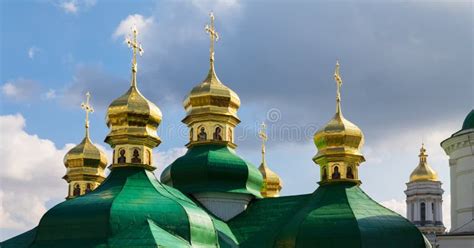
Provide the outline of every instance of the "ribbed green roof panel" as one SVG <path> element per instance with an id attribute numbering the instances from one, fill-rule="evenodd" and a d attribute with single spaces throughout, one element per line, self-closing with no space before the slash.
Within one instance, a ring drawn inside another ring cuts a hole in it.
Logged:
<path id="1" fill-rule="evenodd" d="M 284 225 L 275 243 L 275 247 L 287 247 L 288 245 L 298 247 L 354 247 L 371 248 L 382 247 L 387 248 L 394 247 L 418 248 L 425 247 L 424 237 L 414 225 L 404 218 L 380 205 L 371 199 L 356 185 L 351 183 L 321 185 L 303 205 L 287 225 Z"/>
<path id="2" fill-rule="evenodd" d="M 263 182 L 262 175 L 255 166 L 247 162 L 237 155 L 234 150 L 224 145 L 196 145 L 188 149 L 187 153 L 173 162 L 172 164 L 165 169 L 161 176 L 161 181 L 188 194 L 202 192 L 226 192 L 250 194 L 261 198 L 260 191 Z"/>
<path id="3" fill-rule="evenodd" d="M 211 217 L 203 210 L 180 192 L 157 181 L 152 173 L 142 168 L 128 167 L 130 168 L 115 168 L 103 184 L 91 193 L 66 201 L 55 206 L 44 215 L 36 229 L 32 245 L 18 246 L 14 247 L 162 247 L 169 247 L 171 243 L 177 245 L 172 247 L 218 247 L 218 236 Z M 15 240 L 7 240 L 3 245 L 7 245 Z"/>
<path id="4" fill-rule="evenodd" d="M 321 185 L 314 193 L 307 195 L 262 199 L 253 201 L 246 211 L 229 221 L 228 224 L 239 243 L 240 247 L 326 247 L 336 248 L 341 247 L 358 247 L 363 248 L 396 247 L 417 248 L 426 247 L 424 237 L 418 229 L 406 219 L 380 205 L 371 199 L 356 185 L 351 183 Z"/>

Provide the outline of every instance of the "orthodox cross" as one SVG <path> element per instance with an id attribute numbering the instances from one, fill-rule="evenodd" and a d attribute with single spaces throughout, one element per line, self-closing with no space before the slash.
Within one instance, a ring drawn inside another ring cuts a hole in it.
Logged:
<path id="1" fill-rule="evenodd" d="M 268 139 L 268 137 L 266 133 L 266 125 L 263 121 L 261 125 L 260 124 L 259 136 L 262 141 L 262 164 L 265 164 L 265 143 Z"/>
<path id="2" fill-rule="evenodd" d="M 86 112 L 86 121 L 85 119 L 86 134 L 88 137 L 89 131 L 89 113 L 93 113 L 94 111 L 94 110 L 90 103 L 90 97 L 91 95 L 88 91 L 86 94 L 86 102 L 81 104 L 81 108 Z"/>
<path id="3" fill-rule="evenodd" d="M 341 111 L 340 110 L 340 104 L 341 98 L 340 91 L 342 84 L 342 79 L 340 75 L 340 66 L 338 60 L 336 63 L 336 66 L 334 74 L 334 78 L 336 82 L 337 90 L 336 100 L 337 102 L 337 112 Z"/>
<path id="4" fill-rule="evenodd" d="M 140 56 L 142 56 L 144 52 L 144 51 L 141 45 L 137 40 L 138 31 L 135 25 L 132 28 L 132 37 L 127 37 L 126 41 L 128 45 L 132 50 L 133 51 L 132 64 L 132 86 L 136 86 L 136 82 L 137 64 L 137 51 Z"/>
<path id="5" fill-rule="evenodd" d="M 217 42 L 219 39 L 219 35 L 215 28 L 214 21 L 215 18 L 212 11 L 209 14 L 210 20 L 210 24 L 206 25 L 205 28 L 206 33 L 208 33 L 210 37 L 210 60 L 212 64 L 214 61 L 214 42 Z"/>

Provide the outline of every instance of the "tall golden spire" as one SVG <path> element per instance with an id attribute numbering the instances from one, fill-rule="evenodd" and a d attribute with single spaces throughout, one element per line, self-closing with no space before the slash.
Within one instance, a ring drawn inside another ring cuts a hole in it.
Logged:
<path id="1" fill-rule="evenodd" d="M 358 175 L 358 165 L 365 160 L 360 150 L 364 142 L 364 138 L 361 130 L 355 125 L 343 117 L 341 106 L 341 93 L 342 79 L 340 73 L 340 67 L 339 62 L 336 62 L 336 66 L 334 74 L 334 78 L 336 83 L 336 112 L 333 118 L 324 126 L 315 133 L 314 138 L 314 142 L 319 151 L 313 159 L 315 163 L 319 164 L 321 168 L 321 183 L 327 183 L 343 181 L 351 181 L 356 183 L 360 183 Z"/>
<path id="2" fill-rule="evenodd" d="M 137 53 L 141 56 L 143 55 L 144 51 L 141 45 L 137 40 L 138 32 L 136 26 L 133 26 L 132 31 L 132 37 L 127 38 L 126 41 L 128 45 L 132 50 L 133 51 L 132 62 L 132 75 L 131 86 L 136 86 L 137 63 Z"/>
<path id="3" fill-rule="evenodd" d="M 150 170 L 154 170 L 152 154 L 152 149 L 160 144 L 161 141 L 157 134 L 157 130 L 162 118 L 162 113 L 158 107 L 143 96 L 138 89 L 136 76 L 137 72 L 137 54 L 142 55 L 143 49 L 137 40 L 138 31 L 135 26 L 132 29 L 132 36 L 126 40 L 133 53 L 132 60 L 132 72 L 131 85 L 127 92 L 112 102 L 109 107 L 107 113 L 107 126 L 111 129 L 105 140 L 114 149 L 111 169 L 122 167 L 141 167 Z"/>
<path id="4" fill-rule="evenodd" d="M 427 159 L 428 155 L 426 154 L 426 150 L 423 142 L 422 145 L 420 149 L 419 160 L 419 164 L 411 174 L 410 177 L 410 182 L 419 181 L 437 181 L 438 179 L 437 173 L 431 168 L 427 162 Z"/>
<path id="5" fill-rule="evenodd" d="M 210 40 L 210 63 L 212 69 L 214 66 L 214 43 L 218 41 L 219 39 L 219 35 L 215 28 L 214 22 L 215 18 L 213 13 L 212 10 L 209 14 L 210 20 L 210 24 L 207 24 L 205 27 L 205 31 L 209 34 Z"/>
<path id="6" fill-rule="evenodd" d="M 262 155 L 262 161 L 260 167 L 259 165 L 259 170 L 263 177 L 263 186 L 261 190 L 261 195 L 264 197 L 278 197 L 280 192 L 282 188 L 282 181 L 278 175 L 274 172 L 267 166 L 265 158 L 266 149 L 265 144 L 268 139 L 266 132 L 266 126 L 264 122 L 262 122 L 261 127 L 259 131 L 259 136 L 262 141 L 261 151 Z"/>
<path id="7" fill-rule="evenodd" d="M 68 182 L 69 186 L 67 200 L 87 193 L 95 189 L 105 178 L 105 173 L 104 171 L 107 164 L 107 160 L 105 154 L 92 143 L 89 137 L 89 113 L 92 113 L 94 110 L 90 102 L 91 95 L 88 91 L 86 94 L 86 101 L 81 104 L 82 109 L 86 112 L 85 125 L 85 129 L 86 131 L 84 139 L 67 153 L 64 158 L 64 163 L 67 170 L 66 174 L 63 178 Z"/>
<path id="8" fill-rule="evenodd" d="M 89 113 L 93 113 L 94 111 L 93 107 L 91 106 L 89 102 L 91 97 L 90 92 L 87 92 L 86 95 L 86 102 L 83 102 L 81 105 L 81 107 L 86 113 L 85 123 L 86 137 L 89 137 Z"/>

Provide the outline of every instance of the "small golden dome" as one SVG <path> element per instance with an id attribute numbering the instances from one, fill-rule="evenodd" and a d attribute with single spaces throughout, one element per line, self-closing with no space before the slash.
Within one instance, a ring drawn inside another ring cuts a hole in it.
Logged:
<path id="1" fill-rule="evenodd" d="M 261 192 L 262 196 L 265 197 L 278 197 L 280 192 L 282 188 L 282 181 L 279 176 L 268 167 L 265 162 L 262 162 L 258 169 L 260 169 L 259 170 L 263 177 L 263 186 Z"/>
<path id="2" fill-rule="evenodd" d="M 339 108 L 334 117 L 323 127 L 316 132 L 314 136 L 314 142 L 318 149 L 317 157 L 330 154 L 349 154 L 361 156 L 360 150 L 364 142 L 364 137 L 362 132 L 356 125 L 344 118 Z"/>
<path id="3" fill-rule="evenodd" d="M 213 113 L 228 115 L 234 115 L 237 119 L 237 111 L 240 106 L 240 99 L 236 93 L 221 82 L 218 78 L 215 72 L 213 63 L 212 62 L 208 75 L 204 81 L 198 85 L 194 87 L 185 99 L 183 103 L 185 109 L 188 115 L 193 115 L 212 112 Z"/>
<path id="4" fill-rule="evenodd" d="M 86 137 L 76 146 L 66 153 L 64 160 L 65 167 L 69 169 L 83 167 L 100 168 L 105 169 L 107 163 L 107 159 L 105 153 L 103 152 L 93 144 L 87 134 Z"/>
<path id="5" fill-rule="evenodd" d="M 314 134 L 314 142 L 318 149 L 317 153 L 312 160 L 321 166 L 321 183 L 325 183 L 345 181 L 360 183 L 358 175 L 358 166 L 366 160 L 361 153 L 361 149 L 364 143 L 364 136 L 360 128 L 351 122 L 345 119 L 341 110 L 341 102 L 340 89 L 342 85 L 342 79 L 339 73 L 339 64 L 337 61 L 334 76 L 337 85 L 336 104 L 336 112 L 333 118 L 324 126 Z"/>
<path id="6" fill-rule="evenodd" d="M 110 136 L 126 134 L 129 135 L 148 136 L 159 139 L 156 133 L 157 128 L 160 123 L 162 118 L 162 114 L 159 108 L 154 104 L 145 98 L 139 91 L 135 85 L 132 85 L 126 93 L 115 100 L 111 103 L 108 109 L 106 122 L 111 131 L 107 137 L 106 143 Z"/>
<path id="7" fill-rule="evenodd" d="M 410 182 L 421 181 L 438 181 L 438 176 L 436 172 L 428 165 L 427 161 L 427 157 L 426 150 L 423 145 L 422 145 L 419 156 L 420 160 L 418 165 L 412 173 L 411 172 L 410 178 Z"/>

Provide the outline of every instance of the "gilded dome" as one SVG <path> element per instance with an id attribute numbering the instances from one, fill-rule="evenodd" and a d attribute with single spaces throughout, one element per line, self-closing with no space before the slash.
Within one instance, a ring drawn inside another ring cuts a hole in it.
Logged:
<path id="1" fill-rule="evenodd" d="M 261 190 L 261 193 L 263 197 L 278 197 L 280 192 L 282 188 L 282 181 L 279 176 L 268 167 L 265 162 L 262 162 L 258 169 L 260 169 L 259 170 L 263 177 L 263 186 Z"/>
<path id="2" fill-rule="evenodd" d="M 193 88 L 184 100 L 183 104 L 188 116 L 193 115 L 207 113 L 211 113 L 237 116 L 237 111 L 240 106 L 240 99 L 236 93 L 221 82 L 218 78 L 215 72 L 213 63 L 212 63 L 208 74 L 205 80 Z"/>
<path id="3" fill-rule="evenodd" d="M 159 108 L 143 96 L 135 85 L 132 85 L 126 93 L 112 102 L 108 108 L 106 122 L 111 131 L 106 139 L 106 143 L 110 136 L 123 134 L 154 137 L 155 139 L 159 139 L 156 133 L 157 128 L 160 123 L 162 118 L 162 114 Z"/>
<path id="4" fill-rule="evenodd" d="M 428 165 L 427 161 L 427 157 L 426 150 L 423 145 L 422 145 L 419 156 L 420 160 L 418 165 L 412 173 L 411 172 L 410 178 L 410 182 L 421 181 L 438 181 L 438 176 L 436 172 Z"/>
<path id="5" fill-rule="evenodd" d="M 361 129 L 351 122 L 344 118 L 338 105 L 338 110 L 332 119 L 324 126 L 315 133 L 314 138 L 314 142 L 318 149 L 318 153 L 315 158 L 325 155 L 338 154 L 346 154 L 362 156 L 360 149 L 363 145 L 364 141 L 364 137 Z"/>
<path id="6" fill-rule="evenodd" d="M 65 167 L 69 169 L 80 167 L 105 168 L 107 164 L 107 159 L 105 153 L 103 152 L 93 144 L 87 134 L 86 137 L 76 146 L 66 153 L 64 160 Z"/>

